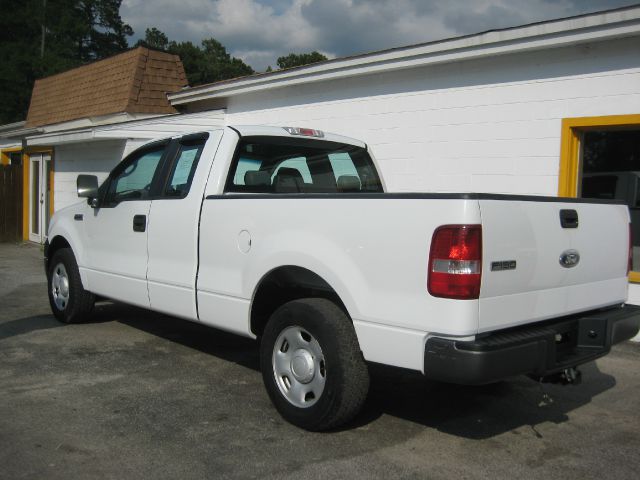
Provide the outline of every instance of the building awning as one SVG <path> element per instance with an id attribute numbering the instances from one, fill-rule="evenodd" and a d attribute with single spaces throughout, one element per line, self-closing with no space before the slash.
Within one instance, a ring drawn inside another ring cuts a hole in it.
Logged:
<path id="1" fill-rule="evenodd" d="M 85 126 L 63 130 L 47 131 L 40 130 L 29 133 L 27 128 L 22 130 L 26 133 L 21 137 L 26 146 L 50 146 L 95 141 L 121 139 L 150 140 L 194 131 L 201 131 L 219 127 L 224 125 L 224 110 L 201 113 L 167 115 L 143 119 L 139 119 L 89 127 Z M 0 132 L 0 137 L 4 136 Z"/>

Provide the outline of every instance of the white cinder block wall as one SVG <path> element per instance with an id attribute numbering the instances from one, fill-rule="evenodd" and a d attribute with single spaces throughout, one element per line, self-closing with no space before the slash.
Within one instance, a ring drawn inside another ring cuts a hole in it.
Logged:
<path id="1" fill-rule="evenodd" d="M 379 161 L 389 189 L 395 191 L 472 191 L 545 195 L 557 195 L 561 128 L 561 118 L 636 113 L 640 112 L 640 49 L 631 41 L 615 41 L 587 47 L 562 48 L 412 69 L 335 81 L 328 81 L 232 97 L 227 101 L 227 124 L 261 124 L 307 126 L 350 135 L 366 141 Z"/>
<path id="2" fill-rule="evenodd" d="M 590 45 L 550 49 L 436 66 L 401 70 L 381 75 L 312 84 L 232 97 L 227 101 L 227 124 L 261 124 L 306 126 L 349 135 L 366 141 L 379 162 L 390 191 L 467 191 L 543 195 L 557 195 L 562 118 L 640 113 L 640 49 L 635 41 L 617 40 Z M 631 285 L 630 300 L 640 305 L 640 286 Z"/>
<path id="3" fill-rule="evenodd" d="M 79 201 L 76 189 L 76 182 L 78 174 L 93 174 L 98 176 L 99 182 L 103 181 L 111 170 L 124 156 L 127 140 L 108 140 L 104 141 L 69 144 L 56 146 L 54 154 L 55 163 L 54 184 L 54 209 L 58 210 Z"/>

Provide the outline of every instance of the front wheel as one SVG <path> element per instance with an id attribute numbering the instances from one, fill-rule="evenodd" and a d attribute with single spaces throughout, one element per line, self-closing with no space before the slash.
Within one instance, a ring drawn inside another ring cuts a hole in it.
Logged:
<path id="1" fill-rule="evenodd" d="M 57 319 L 65 323 L 75 323 L 84 320 L 95 304 L 95 296 L 83 288 L 77 264 L 72 251 L 68 248 L 62 248 L 54 253 L 49 264 L 48 277 L 48 295 L 52 312 Z"/>
<path id="2" fill-rule="evenodd" d="M 260 356 L 263 379 L 268 393 L 278 412 L 289 422 L 308 430 L 319 431 L 335 428 L 347 422 L 357 414 L 365 401 L 369 385 L 369 377 L 367 367 L 362 356 L 353 326 L 347 315 L 331 301 L 319 298 L 310 298 L 288 302 L 276 310 L 267 323 L 261 342 Z"/>

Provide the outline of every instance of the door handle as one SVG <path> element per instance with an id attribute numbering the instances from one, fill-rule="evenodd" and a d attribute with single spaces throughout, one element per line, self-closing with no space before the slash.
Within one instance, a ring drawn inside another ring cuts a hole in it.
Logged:
<path id="1" fill-rule="evenodd" d="M 133 231 L 138 232 L 145 232 L 146 228 L 146 215 L 135 215 L 133 218 Z"/>
<path id="2" fill-rule="evenodd" d="M 560 212 L 560 220 L 562 228 L 578 228 L 579 224 L 579 219 L 577 211 L 572 209 L 561 209 Z"/>

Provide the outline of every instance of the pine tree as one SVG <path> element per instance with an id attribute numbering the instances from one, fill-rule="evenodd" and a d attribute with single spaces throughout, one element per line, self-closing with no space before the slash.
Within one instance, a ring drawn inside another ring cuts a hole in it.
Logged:
<path id="1" fill-rule="evenodd" d="M 127 37 L 133 34 L 131 27 L 123 22 L 119 13 L 122 0 L 3 0 L 0 6 L 0 56 L 3 60 L 3 67 L 0 71 L 0 124 L 23 120 L 26 116 L 32 89 L 35 79 L 58 73 L 94 60 L 101 59 L 128 49 Z"/>

